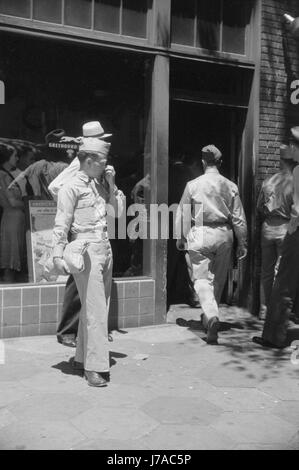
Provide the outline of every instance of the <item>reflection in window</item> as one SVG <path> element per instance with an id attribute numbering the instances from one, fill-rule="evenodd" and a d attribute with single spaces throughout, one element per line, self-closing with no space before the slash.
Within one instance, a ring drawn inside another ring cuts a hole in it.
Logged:
<path id="1" fill-rule="evenodd" d="M 149 275 L 151 266 L 151 240 L 141 237 L 149 234 L 149 206 L 151 199 L 151 139 L 148 122 L 149 114 L 147 106 L 151 92 L 150 81 L 152 63 L 141 55 L 109 50 L 100 50 L 68 43 L 64 44 L 41 39 L 37 41 L 29 37 L 17 37 L 14 44 L 15 50 L 12 55 L 10 36 L 1 38 L 1 55 L 3 62 L 3 72 L 10 84 L 10 91 L 5 106 L 0 107 L 0 137 L 13 139 L 16 134 L 21 139 L 35 142 L 36 153 L 28 152 L 24 146 L 18 150 L 19 160 L 16 164 L 22 172 L 30 165 L 34 165 L 22 180 L 23 187 L 16 186 L 13 196 L 20 199 L 18 193 L 21 189 L 25 207 L 28 199 L 40 198 L 47 203 L 51 197 L 47 188 L 49 184 L 74 157 L 74 152 L 39 145 L 46 141 L 44 135 L 54 129 L 65 129 L 66 135 L 75 137 L 82 134 L 82 123 L 99 119 L 106 132 L 112 132 L 110 161 L 116 169 L 116 184 L 125 194 L 127 207 L 139 203 L 119 224 L 116 220 L 114 235 L 110 233 L 114 259 L 113 275 L 119 277 Z M 10 266 L 1 254 L 1 229 L 0 234 L 0 282 L 25 282 L 33 279 L 33 269 L 39 282 L 54 281 L 52 274 L 42 271 L 46 260 L 44 247 L 52 243 L 44 241 L 40 223 L 35 219 L 37 249 L 34 256 L 37 262 L 33 264 L 31 247 L 26 254 L 26 246 L 16 244 L 13 237 L 9 234 L 9 241 L 15 244 L 14 251 L 8 251 L 6 243 L 3 249 L 4 254 L 13 253 L 15 262 L 12 266 L 13 272 L 4 272 Z M 26 222 L 23 209 L 12 211 L 1 187 L 6 188 L 13 179 L 3 170 L 1 175 L 6 181 L 0 184 L 0 230 L 3 211 L 9 209 L 4 219 L 6 230 L 12 230 L 15 237 L 19 225 L 23 235 Z M 10 172 L 14 171 L 15 162 L 5 163 L 10 159 L 2 156 L 0 144 L 0 165 Z M 31 52 L 26 55 L 26 68 L 19 58 L 25 49 Z M 40 59 L 40 73 L 36 75 L 36 57 Z M 75 74 L 72 65 L 78 62 L 78 56 L 80 60 Z M 22 96 L 17 93 L 21 86 Z M 20 236 L 20 242 L 24 242 L 24 237 Z M 47 225 L 50 220 L 47 213 Z M 43 121 L 46 127 L 40 126 Z M 21 146 L 19 140 L 15 144 Z M 51 218 L 53 224 L 53 212 Z"/>
<path id="2" fill-rule="evenodd" d="M 147 0 L 123 0 L 123 15 L 122 34 L 130 36 L 139 37 L 146 37 L 147 15 Z"/>
<path id="3" fill-rule="evenodd" d="M 54 23 L 61 23 L 62 19 L 62 4 L 61 0 L 50 0 L 52 1 L 44 0 L 34 0 L 33 7 L 33 18 L 38 20 L 51 22 Z"/>
<path id="4" fill-rule="evenodd" d="M 186 0 L 183 2 L 180 0 L 172 0 L 172 42 L 179 44 L 194 45 L 194 34 L 195 12 L 195 0 Z"/>
<path id="5" fill-rule="evenodd" d="M 0 0 L 0 13 L 10 15 L 21 17 L 29 18 L 30 16 L 30 0 Z"/>
<path id="6" fill-rule="evenodd" d="M 206 0 L 198 2 L 197 19 L 197 46 L 200 47 L 212 50 L 219 50 L 220 42 L 220 32 L 221 10 L 221 0 Z"/>
<path id="7" fill-rule="evenodd" d="M 65 23 L 69 25 L 74 26 L 85 28 L 91 28 L 91 8 L 92 0 L 65 0 Z"/>
<path id="8" fill-rule="evenodd" d="M 115 33 L 119 34 L 120 24 L 120 6 L 121 0 L 95 0 L 95 18 L 94 25 L 95 29 L 108 32 Z"/>
<path id="9" fill-rule="evenodd" d="M 223 4 L 223 51 L 228 52 L 232 52 L 240 54 L 245 54 L 245 29 L 250 20 L 251 5 L 251 1 L 249 0 L 245 2 L 241 0 L 225 0 Z"/>

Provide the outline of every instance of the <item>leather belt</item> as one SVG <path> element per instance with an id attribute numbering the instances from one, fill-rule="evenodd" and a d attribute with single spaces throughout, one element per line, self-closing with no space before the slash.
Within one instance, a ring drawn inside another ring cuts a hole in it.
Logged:
<path id="1" fill-rule="evenodd" d="M 72 240 L 82 239 L 90 241 L 98 241 L 103 240 L 101 241 L 109 240 L 107 231 L 99 231 L 97 232 L 85 232 L 72 234 Z"/>

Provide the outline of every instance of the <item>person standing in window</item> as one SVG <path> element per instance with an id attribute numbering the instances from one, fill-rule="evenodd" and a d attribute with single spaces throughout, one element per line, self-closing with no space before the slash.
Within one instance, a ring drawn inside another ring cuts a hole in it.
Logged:
<path id="1" fill-rule="evenodd" d="M 2 214 L 0 230 L 0 268 L 4 271 L 3 278 L 3 282 L 8 283 L 15 281 L 17 273 L 21 271 L 25 263 L 26 246 L 25 241 L 25 222 L 24 203 L 22 199 L 25 194 L 20 186 L 16 186 L 13 190 L 8 191 L 9 185 L 21 171 L 17 167 L 18 158 L 16 150 L 13 147 L 0 145 L 0 160 L 1 164 L 0 171 L 0 204 L 3 210 Z"/>

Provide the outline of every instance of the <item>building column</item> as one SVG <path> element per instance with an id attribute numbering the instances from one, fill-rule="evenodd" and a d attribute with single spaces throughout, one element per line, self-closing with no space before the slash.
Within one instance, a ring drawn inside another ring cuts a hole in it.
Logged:
<path id="1" fill-rule="evenodd" d="M 246 259 L 239 263 L 238 302 L 241 306 L 246 307 L 253 313 L 257 314 L 257 308 L 259 304 L 259 278 L 257 274 L 257 254 L 258 250 L 257 215 L 256 205 L 257 197 L 257 192 L 256 181 L 258 169 L 259 145 L 260 92 L 260 72 L 261 50 L 261 16 L 262 0 L 257 0 L 253 10 L 252 29 L 250 50 L 251 56 L 255 63 L 255 67 L 252 82 L 246 122 L 242 139 L 239 172 L 239 181 L 241 197 L 247 218 L 248 228 L 248 254 Z"/>
<path id="2" fill-rule="evenodd" d="M 145 149 L 145 174 L 150 173 L 151 188 L 149 204 L 168 204 L 168 151 L 169 129 L 169 57 L 159 54 L 155 56 L 150 72 L 149 77 L 151 81 L 150 87 L 151 93 L 149 99 Z M 158 238 L 154 239 L 144 240 L 144 262 L 145 272 L 149 271 L 151 275 L 155 280 L 155 324 L 160 324 L 166 321 L 167 254 L 167 239 L 161 239 L 161 223 L 159 220 L 158 227 Z"/>

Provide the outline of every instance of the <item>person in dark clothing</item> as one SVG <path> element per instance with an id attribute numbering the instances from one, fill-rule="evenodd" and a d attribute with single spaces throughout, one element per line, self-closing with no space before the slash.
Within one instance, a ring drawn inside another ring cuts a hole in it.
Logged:
<path id="1" fill-rule="evenodd" d="M 70 275 L 66 283 L 64 297 L 59 325 L 58 326 L 56 335 L 57 337 L 57 341 L 65 346 L 76 347 L 76 338 L 78 329 L 79 321 L 79 313 L 81 308 L 81 304 L 78 291 L 76 285 L 75 281 L 72 275 Z"/>

